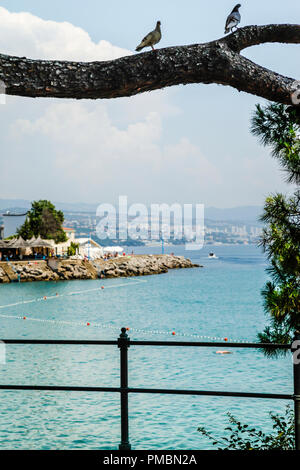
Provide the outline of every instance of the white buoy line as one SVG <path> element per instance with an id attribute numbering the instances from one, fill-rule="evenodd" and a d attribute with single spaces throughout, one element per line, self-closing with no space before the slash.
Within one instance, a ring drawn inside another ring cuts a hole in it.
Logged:
<path id="1" fill-rule="evenodd" d="M 127 286 L 126 287 L 142 283 L 146 283 L 146 280 L 135 280 L 137 281 L 132 281 L 125 283 L 114 285 L 104 287 L 106 288 L 100 287 L 91 289 L 87 289 L 79 291 L 70 292 L 65 294 L 58 294 L 50 296 L 46 296 L 34 299 L 3 305 L 0 305 L 0 309 L 6 309 L 6 308 L 18 306 L 48 300 L 58 299 L 64 297 L 72 296 L 76 295 L 80 295 L 92 292 L 101 291 L 109 289 L 119 288 Z"/>
<path id="2" fill-rule="evenodd" d="M 104 288 L 103 286 L 96 288 L 70 292 L 65 294 L 58 294 L 50 296 L 46 296 L 39 298 L 4 305 L 0 305 L 0 310 L 23 305 L 44 301 L 79 295 L 81 295 L 92 292 L 102 291 L 104 290 L 131 286 L 148 282 L 145 280 L 136 280 L 120 284 L 107 286 Z M 120 325 L 116 326 L 103 323 L 75 321 L 57 320 L 33 318 L 26 316 L 19 316 L 0 314 L 0 318 L 31 321 L 35 322 L 62 325 L 75 326 L 94 327 L 104 329 L 120 330 Z M 229 338 L 224 338 L 212 336 L 193 334 L 162 330 L 149 330 L 127 327 L 128 332 L 134 332 L 146 335 L 152 334 L 153 335 L 168 336 L 172 335 L 173 336 L 213 341 L 224 342 L 228 341 L 234 343 L 246 343 L 249 341 L 241 340 L 236 340 Z"/>
<path id="3" fill-rule="evenodd" d="M 120 331 L 120 326 L 110 325 L 103 323 L 94 322 L 90 322 L 58 320 L 44 319 L 35 318 L 24 316 L 16 316 L 10 315 L 0 314 L 0 318 L 19 320 L 23 320 L 37 322 L 42 323 L 73 326 L 90 327 Z M 236 340 L 229 338 L 225 338 L 203 335 L 191 334 L 179 332 L 163 330 L 148 330 L 129 327 L 127 329 L 129 334 L 133 332 L 149 336 L 150 335 L 173 336 L 205 340 L 211 341 L 224 342 L 228 341 L 232 343 L 246 343 L 249 341 L 241 340 Z"/>

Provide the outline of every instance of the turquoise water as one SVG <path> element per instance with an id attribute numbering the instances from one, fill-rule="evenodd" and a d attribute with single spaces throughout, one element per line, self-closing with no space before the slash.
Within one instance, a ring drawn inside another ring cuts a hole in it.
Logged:
<path id="1" fill-rule="evenodd" d="M 132 339 L 173 340 L 184 339 L 179 335 L 186 334 L 185 340 L 193 341 L 193 335 L 199 335 L 253 341 L 266 324 L 259 291 L 266 280 L 266 261 L 258 248 L 245 246 L 214 247 L 218 260 L 208 260 L 208 247 L 198 252 L 184 252 L 183 246 L 169 249 L 177 254 L 185 254 L 195 261 L 205 265 L 204 269 L 175 270 L 163 275 L 142 278 L 48 283 L 16 284 L 0 286 L 0 315 L 12 317 L 29 317 L 26 321 L 15 318 L 0 317 L 0 338 L 83 339 L 116 339 L 123 325 L 135 329 L 129 332 Z M 120 440 L 119 394 L 87 393 L 0 391 L 0 449 L 116 449 Z M 260 351 L 236 349 L 231 355 L 216 355 L 216 349 L 201 348 L 131 347 L 129 351 L 129 385 L 134 387 L 184 388 L 216 390 L 292 393 L 292 365 L 290 357 L 274 360 L 265 358 Z M 229 411 L 241 420 L 266 430 L 270 429 L 269 411 L 281 412 L 287 403 L 283 401 L 230 398 L 148 395 L 131 395 L 130 400 L 130 441 L 134 449 L 207 449 L 212 446 L 196 431 L 198 426 L 204 426 L 219 437 L 227 423 L 225 412 Z M 23 346 L 8 345 L 6 365 L 0 365 L 1 384 L 119 386 L 119 350 L 112 346 Z M 160 248 L 140 248 L 140 252 L 158 253 Z M 102 285 L 106 286 L 104 290 L 94 290 Z M 173 330 L 178 336 L 171 336 Z M 11 304 L 19 305 L 2 308 Z M 49 299 L 35 301 L 44 297 Z"/>

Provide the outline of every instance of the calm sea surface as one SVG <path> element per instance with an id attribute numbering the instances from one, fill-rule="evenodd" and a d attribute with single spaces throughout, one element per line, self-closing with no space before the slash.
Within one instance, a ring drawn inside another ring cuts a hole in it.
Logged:
<path id="1" fill-rule="evenodd" d="M 203 269 L 174 270 L 162 275 L 144 278 L 1 285 L 0 291 L 0 338 L 79 339 L 116 339 L 122 326 L 131 327 L 130 339 L 173 340 L 198 341 L 195 335 L 253 341 L 266 324 L 266 318 L 263 312 L 260 290 L 267 278 L 265 258 L 258 248 L 244 246 L 213 247 L 218 259 L 208 259 L 209 248 L 194 252 L 185 252 L 184 247 L 166 248 L 166 252 L 174 251 L 204 265 Z M 47 392 L 0 391 L 0 449 L 116 449 L 120 440 L 119 394 Z M 260 351 L 235 349 L 231 355 L 216 355 L 217 348 L 172 348 L 135 346 L 129 349 L 129 383 L 131 387 L 183 388 L 217 390 L 292 393 L 292 358 L 266 359 Z M 241 420 L 267 430 L 271 429 L 268 413 L 283 411 L 287 403 L 283 401 L 232 398 L 152 395 L 130 395 L 130 441 L 134 449 L 209 449 L 212 445 L 197 432 L 197 426 L 204 426 L 218 436 L 223 435 L 228 410 Z M 6 365 L 0 365 L 0 384 L 119 386 L 119 350 L 112 346 L 11 346 L 6 349 Z M 134 248 L 135 252 L 159 253 L 159 248 Z M 27 317 L 27 321 L 4 317 Z M 41 300 L 44 296 L 53 298 Z"/>

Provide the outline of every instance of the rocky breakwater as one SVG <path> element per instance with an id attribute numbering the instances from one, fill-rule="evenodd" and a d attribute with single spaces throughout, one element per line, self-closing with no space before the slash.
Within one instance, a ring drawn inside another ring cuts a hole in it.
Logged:
<path id="1" fill-rule="evenodd" d="M 53 260 L 53 262 L 48 265 L 46 261 L 4 262 L 0 264 L 0 283 L 17 282 L 51 281 L 66 280 L 97 279 L 98 275 L 97 271 L 90 262 L 86 262 L 81 260 Z"/>
<path id="2" fill-rule="evenodd" d="M 200 267 L 194 264 L 190 260 L 180 256 L 162 255 L 133 255 L 135 256 L 122 257 L 104 261 L 101 259 L 93 261 L 75 260 L 61 260 L 53 259 L 48 262 L 42 261 L 4 262 L 0 263 L 0 283 L 19 282 L 48 281 L 69 280 L 91 280 L 95 279 L 142 276 L 167 273 L 169 269 L 178 269 Z"/>
<path id="3" fill-rule="evenodd" d="M 14 282 L 18 281 L 22 282 L 45 281 L 53 281 L 58 280 L 58 276 L 48 267 L 46 261 L 37 261 L 28 262 L 11 262 L 7 263 L 3 262 L 0 266 L 0 283 L 1 281 L 1 270 L 5 275 L 2 282 Z"/>
<path id="4" fill-rule="evenodd" d="M 9 283 L 10 281 L 10 280 L 2 266 L 0 266 L 0 284 L 3 283 Z"/>
<path id="5" fill-rule="evenodd" d="M 57 267 L 53 267 L 60 280 L 85 280 L 89 279 L 90 280 L 97 279 L 98 275 L 97 271 L 91 262 L 87 261 L 77 260 L 65 260 L 58 262 Z"/>
<path id="6" fill-rule="evenodd" d="M 93 262 L 94 267 L 97 269 L 99 278 L 106 278 L 127 277 L 142 276 L 167 273 L 169 269 L 177 269 L 203 267 L 195 264 L 194 264 L 188 259 L 187 259 L 182 256 L 160 255 L 134 255 L 136 256 L 118 258 L 106 261 L 101 260 L 97 260 Z"/>

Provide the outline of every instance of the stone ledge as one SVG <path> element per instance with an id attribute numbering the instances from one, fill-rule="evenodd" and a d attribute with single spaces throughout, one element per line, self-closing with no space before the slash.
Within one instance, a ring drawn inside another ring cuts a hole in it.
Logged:
<path id="1" fill-rule="evenodd" d="M 182 269 L 200 267 L 182 256 L 160 255 L 135 255 L 126 257 L 114 258 L 106 261 L 101 259 L 93 261 L 73 260 L 58 260 L 50 266 L 44 261 L 34 261 L 0 262 L 0 283 L 6 283 L 19 281 L 22 282 L 47 281 L 96 279 L 143 276 L 167 273 L 169 269 Z"/>

